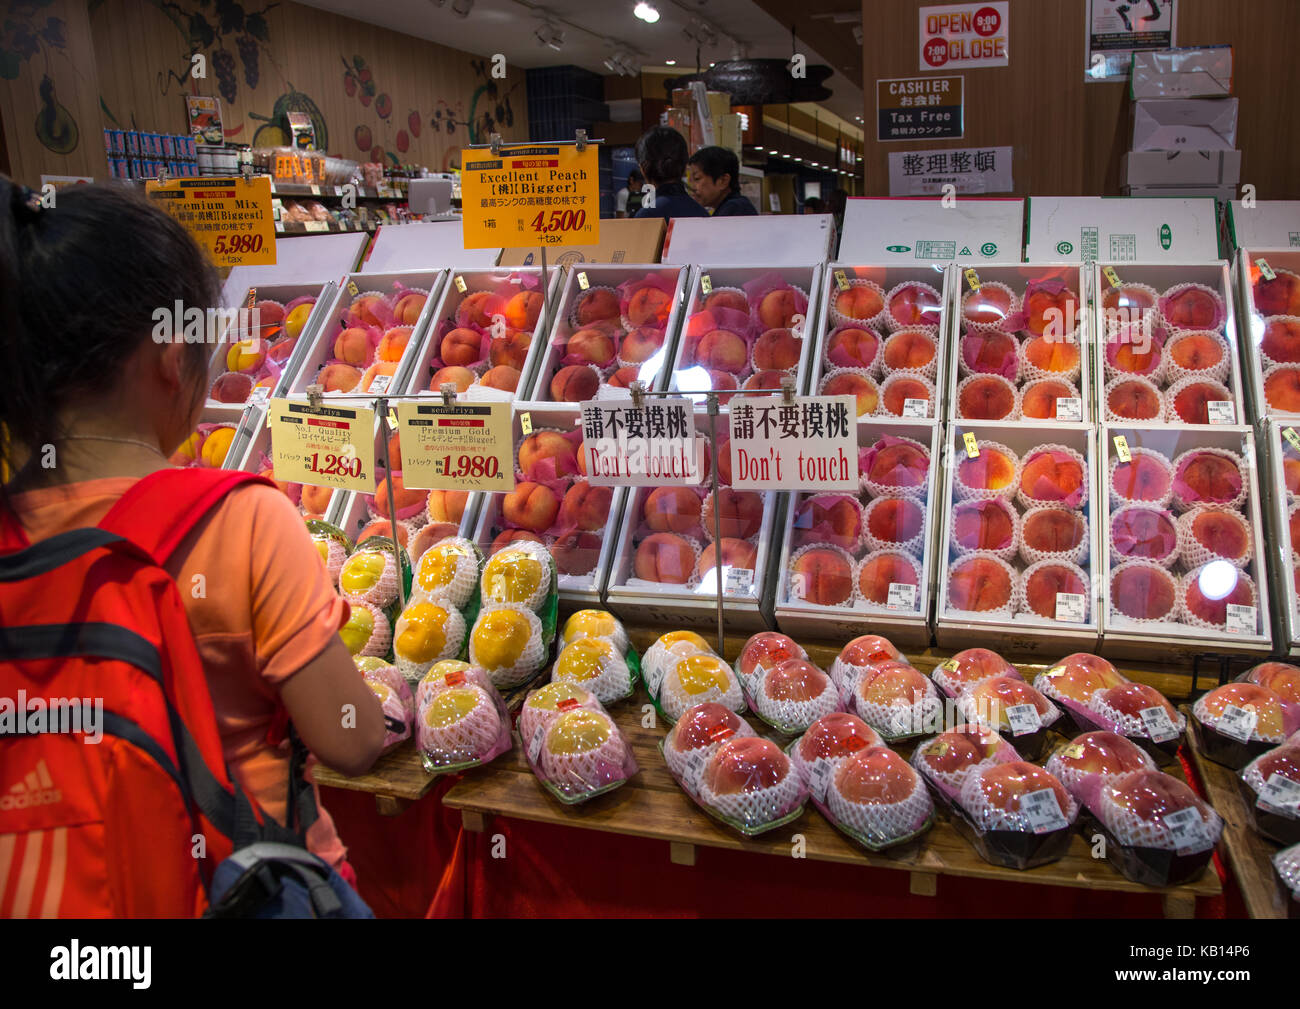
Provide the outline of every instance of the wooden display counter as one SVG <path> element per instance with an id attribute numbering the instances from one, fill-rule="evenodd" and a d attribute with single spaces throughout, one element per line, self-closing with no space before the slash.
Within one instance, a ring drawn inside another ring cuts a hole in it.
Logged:
<path id="1" fill-rule="evenodd" d="M 444 805 L 461 810 L 466 830 L 485 830 L 487 816 L 498 816 L 666 841 L 671 862 L 693 866 L 697 846 L 811 859 L 909 872 L 912 894 L 935 897 L 942 875 L 1136 894 L 1160 893 L 1166 917 L 1194 917 L 1196 898 L 1218 895 L 1222 886 L 1212 866 L 1190 884 L 1159 890 L 1128 881 L 1105 861 L 1092 858 L 1090 843 L 1076 834 L 1064 859 L 1023 872 L 987 864 L 938 809 L 934 827 L 912 844 L 878 854 L 869 853 L 836 830 L 809 803 L 803 815 L 793 823 L 751 840 L 713 820 L 675 784 L 658 749 L 668 726 L 642 727 L 648 698 L 640 690 L 635 698 L 613 705 L 610 712 L 634 750 L 640 770 L 626 785 L 579 806 L 564 806 L 545 791 L 527 766 L 517 735 L 513 750 L 485 767 L 466 772 L 444 797 Z M 382 758 L 368 774 L 351 779 L 319 766 L 314 773 L 318 784 L 373 793 L 380 812 L 392 815 L 427 793 L 438 779 L 425 773 L 413 743 L 407 742 Z M 1186 694 L 1191 683 L 1183 670 L 1170 674 L 1122 667 L 1125 676 L 1154 686 L 1172 698 Z M 927 674 L 952 652 L 931 650 L 906 656 L 918 669 Z M 841 646 L 804 644 L 811 660 L 827 669 Z M 634 645 L 642 654 L 662 630 L 628 628 Z M 1041 662 L 1015 662 L 1028 681 L 1047 667 Z M 738 636 L 726 640 L 726 658 L 733 660 L 747 638 Z M 1224 833 L 1233 867 L 1239 863 L 1231 848 L 1243 844 L 1240 836 Z M 521 703 L 528 688 L 520 688 L 505 698 L 512 711 Z M 750 719 L 757 732 L 773 735 L 760 720 Z M 1212 792 L 1208 797 L 1218 809 L 1221 800 Z M 911 745 L 894 747 L 908 757 Z M 1178 764 L 1165 769 L 1181 775 Z M 544 674 L 533 685 L 548 681 Z M 788 739 L 772 736 L 783 745 Z"/>

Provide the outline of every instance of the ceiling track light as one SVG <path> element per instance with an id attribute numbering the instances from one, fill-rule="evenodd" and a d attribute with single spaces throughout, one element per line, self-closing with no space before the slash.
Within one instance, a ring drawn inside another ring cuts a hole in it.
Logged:
<path id="1" fill-rule="evenodd" d="M 554 23 L 547 20 L 536 28 L 534 33 L 540 46 L 546 46 L 558 51 L 562 49 L 566 39 L 566 33 Z"/>
<path id="2" fill-rule="evenodd" d="M 649 24 L 655 24 L 660 18 L 660 12 L 651 4 L 643 0 L 635 5 L 633 13 L 635 17 Z"/>

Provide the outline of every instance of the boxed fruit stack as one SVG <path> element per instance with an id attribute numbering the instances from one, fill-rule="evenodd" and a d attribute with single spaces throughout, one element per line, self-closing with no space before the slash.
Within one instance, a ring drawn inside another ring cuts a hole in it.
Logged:
<path id="1" fill-rule="evenodd" d="M 724 421 L 718 423 L 718 494 L 712 493 L 708 416 L 698 410 L 695 416 L 701 483 L 695 486 L 634 487 L 626 490 L 626 508 L 609 561 L 606 597 L 609 607 L 625 619 L 701 627 L 716 626 L 719 553 L 728 626 L 749 631 L 766 627 L 772 611 L 773 586 L 770 571 L 777 556 L 778 510 L 782 494 L 733 489 L 730 444 Z"/>
<path id="2" fill-rule="evenodd" d="M 780 389 L 783 375 L 794 377 L 796 394 L 805 389 L 811 356 L 811 334 L 815 334 L 820 304 L 821 265 L 804 267 L 753 267 L 695 266 L 692 271 L 684 323 L 672 359 L 669 390 L 690 393 L 714 390 L 724 393 L 739 389 L 762 390 Z M 733 397 L 721 395 L 718 400 L 724 404 Z"/>
<path id="3" fill-rule="evenodd" d="M 310 384 L 320 384 L 325 395 L 347 397 L 396 391 L 432 322 L 433 308 L 445 278 L 443 271 L 419 271 L 406 273 L 376 274 L 354 274 L 345 278 L 316 336 L 302 357 L 285 395 L 303 399 Z"/>
<path id="4" fill-rule="evenodd" d="M 541 350 L 561 277 L 557 269 L 549 279 L 549 290 L 543 298 L 541 269 L 521 268 L 511 271 L 464 270 L 451 272 L 430 318 L 428 336 L 422 343 L 401 391 L 407 393 L 436 392 L 446 383 L 468 399 L 524 399 Z"/>
<path id="5" fill-rule="evenodd" d="M 264 404 L 274 393 L 286 390 L 302 355 L 295 352 L 311 343 L 325 322 L 329 305 L 337 292 L 334 284 L 328 284 L 323 287 L 316 285 L 265 286 L 243 292 L 239 304 L 225 309 L 234 320 L 221 337 L 210 364 L 208 406 L 241 408 L 258 398 Z M 250 293 L 254 304 L 248 306 Z"/>
<path id="6" fill-rule="evenodd" d="M 1195 265 L 1150 265 L 1122 263 L 1094 265 L 1095 352 L 1101 374 L 1096 401 L 1099 418 L 1106 423 L 1228 425 L 1248 423 L 1244 407 L 1234 300 L 1224 262 Z"/>
<path id="7" fill-rule="evenodd" d="M 1255 757 L 1239 771 L 1239 782 L 1241 791 L 1257 832 L 1273 840 L 1286 845 L 1300 843 L 1300 733 L 1294 733 L 1285 742 Z M 1300 668 L 1280 662 L 1265 662 L 1238 679 L 1263 688 L 1285 703 L 1297 706 L 1296 714 L 1300 718 Z"/>
<path id="8" fill-rule="evenodd" d="M 239 409 L 234 411 L 206 406 L 201 410 L 196 428 L 191 434 L 172 454 L 170 461 L 173 466 L 224 469 L 238 468 L 235 464 L 241 453 L 241 447 L 245 442 L 249 425 L 245 420 L 245 410 Z"/>
<path id="9" fill-rule="evenodd" d="M 639 379 L 647 390 L 662 390 L 668 381 L 670 353 L 674 350 L 688 270 L 684 267 L 620 266 L 580 264 L 568 271 L 549 330 L 549 341 L 539 350 L 530 401 L 578 403 L 599 398 L 627 396 L 630 384 Z"/>
<path id="10" fill-rule="evenodd" d="M 1083 310 L 1084 274 L 1079 266 L 1059 264 L 1028 264 L 1021 266 L 958 265 L 953 274 L 951 311 L 954 321 L 956 366 L 948 376 L 947 396 L 950 419 L 978 421 L 1090 422 L 1091 418 L 1092 363 L 1088 351 L 1086 314 Z"/>
<path id="11" fill-rule="evenodd" d="M 929 643 L 928 623 L 934 575 L 941 424 L 887 417 L 859 418 L 858 428 L 860 492 L 795 494 L 784 525 L 776 584 L 775 617 L 780 628 L 789 634 L 823 638 L 875 629 L 901 644 L 923 648 Z"/>
<path id="12" fill-rule="evenodd" d="M 938 420 L 948 380 L 949 301 L 949 270 L 939 266 L 898 267 L 831 264 L 825 272 L 821 299 L 825 307 L 816 331 L 819 337 L 813 350 L 809 391 L 819 395 L 852 395 L 857 399 L 859 417 L 899 417 Z"/>
<path id="13" fill-rule="evenodd" d="M 1103 633 L 1107 655 L 1165 658 L 1173 651 L 1259 652 L 1270 649 L 1267 579 L 1262 558 L 1263 532 L 1254 438 L 1248 427 L 1213 428 L 1170 424 L 1139 427 L 1102 426 L 1101 432 L 1099 513 L 1103 532 L 1098 579 L 1101 588 Z"/>
<path id="14" fill-rule="evenodd" d="M 1104 529 L 1095 488 L 1095 432 L 1086 424 L 973 423 L 953 421 L 946 432 L 942 541 L 938 546 L 936 636 L 940 646 L 958 648 L 973 644 L 986 644 L 1032 654 L 1070 649 L 1094 650 L 1099 636 L 1097 538 Z"/>
<path id="15" fill-rule="evenodd" d="M 1261 487 L 1267 512 L 1268 538 L 1260 549 L 1269 573 L 1273 616 L 1274 639 L 1277 649 L 1300 655 L 1300 424 L 1285 419 L 1269 417 L 1263 420 L 1259 433 L 1264 449 L 1261 459 Z"/>
<path id="16" fill-rule="evenodd" d="M 1268 416 L 1300 416 L 1300 253 L 1295 250 L 1263 251 L 1241 250 L 1234 266 L 1240 307 L 1240 323 L 1254 416 L 1258 419 Z"/>
<path id="17" fill-rule="evenodd" d="M 512 492 L 473 495 L 480 498 L 473 537 L 480 550 L 489 558 L 509 544 L 528 540 L 546 547 L 555 564 L 560 595 L 564 600 L 598 606 L 625 492 L 620 488 L 590 486 L 586 478 L 579 409 L 576 404 L 518 403 L 513 415 L 512 432 L 516 486 Z"/>

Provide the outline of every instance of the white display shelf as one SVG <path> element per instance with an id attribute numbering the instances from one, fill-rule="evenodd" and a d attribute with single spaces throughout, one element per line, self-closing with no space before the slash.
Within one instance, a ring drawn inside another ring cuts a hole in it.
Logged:
<path id="1" fill-rule="evenodd" d="M 1253 289 L 1258 271 L 1255 260 L 1263 259 L 1274 271 L 1281 270 L 1300 275 L 1300 248 L 1280 249 L 1241 249 L 1233 261 L 1232 276 L 1243 361 L 1247 376 L 1245 383 L 1250 418 L 1257 426 L 1266 417 L 1278 418 L 1293 423 L 1300 420 L 1300 403 L 1292 410 L 1283 405 L 1272 406 L 1266 401 L 1263 374 L 1265 366 L 1260 347 L 1269 320 L 1257 309 Z"/>
<path id="2" fill-rule="evenodd" d="M 1266 539 L 1257 556 L 1268 568 L 1273 638 L 1276 650 L 1300 656 L 1300 594 L 1297 590 L 1297 573 L 1300 569 L 1297 558 L 1300 542 L 1291 536 L 1290 509 L 1300 504 L 1300 496 L 1289 493 L 1285 470 L 1287 461 L 1300 468 L 1300 450 L 1294 449 L 1283 433 L 1288 430 L 1300 431 L 1300 419 L 1270 418 L 1263 419 L 1256 435 L 1261 459 L 1260 480 Z"/>

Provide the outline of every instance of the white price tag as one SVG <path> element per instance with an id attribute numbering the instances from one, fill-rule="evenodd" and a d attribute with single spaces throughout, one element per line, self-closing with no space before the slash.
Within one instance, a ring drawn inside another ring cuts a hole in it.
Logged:
<path id="1" fill-rule="evenodd" d="M 1069 824 L 1061 809 L 1054 790 L 1051 787 L 1022 795 L 1020 802 L 1020 810 L 1031 830 L 1036 834 L 1040 834 L 1067 828 Z"/>
<path id="2" fill-rule="evenodd" d="M 270 397 L 271 389 L 266 386 L 257 386 L 252 390 L 251 399 L 251 404 L 257 407 L 265 407 Z"/>
<path id="3" fill-rule="evenodd" d="M 728 594 L 748 594 L 752 587 L 754 579 L 754 573 L 752 569 L 744 568 L 730 568 L 725 568 L 724 592 Z"/>
<path id="4" fill-rule="evenodd" d="M 1056 402 L 1056 420 L 1064 422 L 1077 422 L 1082 421 L 1082 397 L 1057 397 Z"/>
<path id="5" fill-rule="evenodd" d="M 1150 739 L 1157 743 L 1173 739 L 1179 735 L 1179 730 L 1163 707 L 1156 706 L 1140 710 L 1139 715 Z"/>
<path id="6" fill-rule="evenodd" d="M 1228 603 L 1226 609 L 1226 631 L 1233 634 L 1255 634 L 1257 625 L 1257 609 L 1254 605 L 1234 604 Z"/>
<path id="7" fill-rule="evenodd" d="M 693 795 L 698 794 L 703 771 L 708 760 L 702 751 L 695 750 L 688 757 L 682 783 Z"/>
<path id="8" fill-rule="evenodd" d="M 1009 725 L 1014 736 L 1024 735 L 1037 731 L 1042 727 L 1041 720 L 1036 708 L 1033 704 L 1022 704 L 1006 707 L 1005 714 Z"/>
<path id="9" fill-rule="evenodd" d="M 369 392 L 376 395 L 381 395 L 387 392 L 390 384 L 394 376 L 384 375 L 378 375 L 372 381 L 369 388 Z"/>
<path id="10" fill-rule="evenodd" d="M 1234 705 L 1228 705 L 1214 728 L 1220 733 L 1244 743 L 1249 742 L 1254 732 L 1257 722 L 1257 713 L 1253 707 L 1242 708 Z"/>
<path id="11" fill-rule="evenodd" d="M 1236 421 L 1234 405 L 1231 401 L 1208 401 L 1207 406 L 1208 419 L 1210 424 L 1234 424 Z"/>
<path id="12" fill-rule="evenodd" d="M 529 743 L 528 750 L 528 758 L 530 763 L 536 764 L 539 758 L 545 735 L 546 728 L 545 725 L 538 725 L 535 730 Z"/>
<path id="13" fill-rule="evenodd" d="M 1162 820 L 1171 833 L 1178 854 L 1187 854 L 1211 847 L 1210 838 L 1199 810 L 1193 806 L 1166 815 Z"/>
<path id="14" fill-rule="evenodd" d="M 823 757 L 818 757 L 814 763 L 811 770 L 810 790 L 814 798 L 819 802 L 824 803 L 833 772 L 833 766 Z"/>
<path id="15" fill-rule="evenodd" d="M 309 233 L 313 233 L 324 232 L 328 230 L 328 225 L 326 222 L 313 220 L 304 222 L 304 230 Z"/>
<path id="16" fill-rule="evenodd" d="M 906 398 L 903 404 L 902 417 L 928 418 L 929 414 L 929 400 L 921 398 Z"/>
<path id="17" fill-rule="evenodd" d="M 1086 618 L 1086 600 L 1083 594 L 1058 592 L 1056 595 L 1055 620 L 1065 622 L 1083 623 Z"/>
<path id="18" fill-rule="evenodd" d="M 1257 798 L 1257 806 L 1276 813 L 1292 817 L 1300 816 L 1300 783 L 1279 773 L 1273 773 L 1265 783 L 1264 787 Z"/>
<path id="19" fill-rule="evenodd" d="M 897 610 L 914 611 L 916 607 L 917 586 L 906 583 L 890 583 L 888 591 L 887 602 L 888 609 Z"/>

